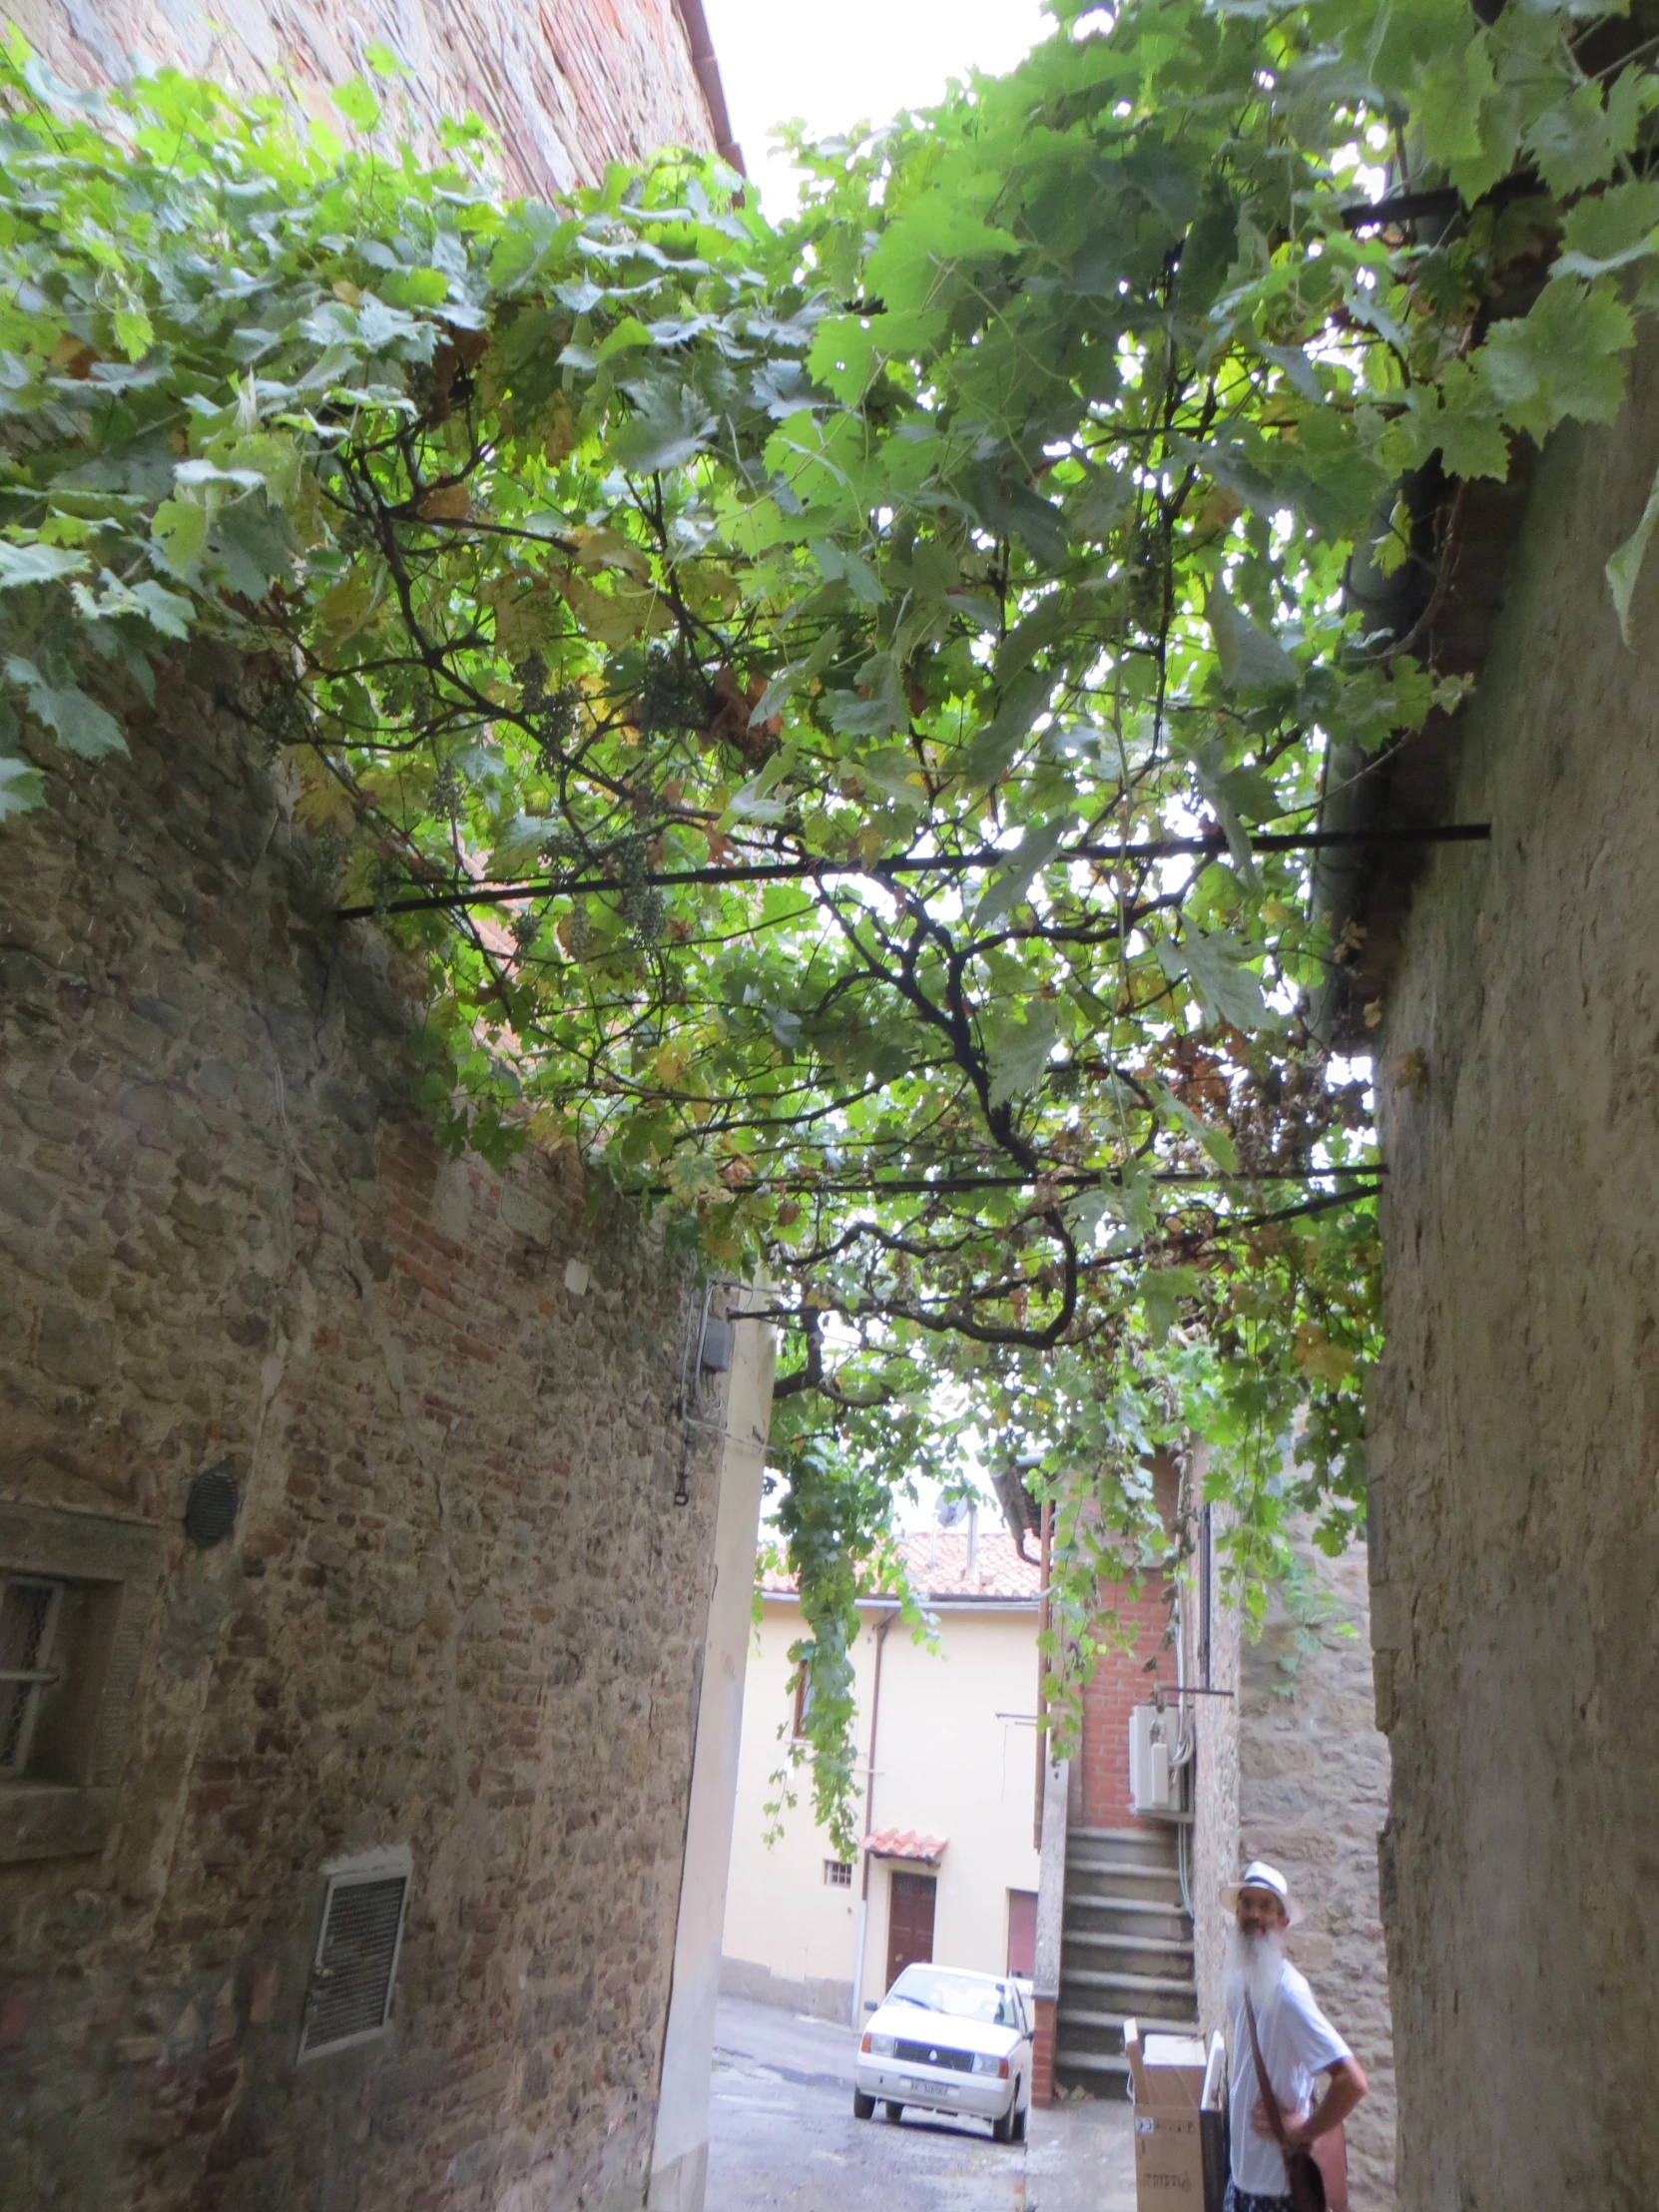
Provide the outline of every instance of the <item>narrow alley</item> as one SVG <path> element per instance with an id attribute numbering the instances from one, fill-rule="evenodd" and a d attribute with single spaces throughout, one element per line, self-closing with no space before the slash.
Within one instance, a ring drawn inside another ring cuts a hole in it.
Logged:
<path id="1" fill-rule="evenodd" d="M 898 2126 L 855 2120 L 849 2103 L 854 2037 L 846 2027 L 729 1996 L 722 1998 L 717 2019 L 707 2203 L 721 2212 L 1134 2212 L 1130 2108 L 1119 2101 L 1091 2101 L 1031 2112 L 1028 2144 L 998 2145 L 983 2128 L 907 2116 Z"/>

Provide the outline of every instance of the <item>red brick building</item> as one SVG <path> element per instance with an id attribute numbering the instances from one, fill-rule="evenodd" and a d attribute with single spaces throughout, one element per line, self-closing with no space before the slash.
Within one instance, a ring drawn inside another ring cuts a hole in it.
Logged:
<path id="1" fill-rule="evenodd" d="M 134 58 L 213 78 L 245 93 L 267 93 L 283 84 L 316 113 L 328 112 L 328 90 L 363 72 L 370 47 L 393 55 L 405 74 L 382 79 L 389 135 L 408 134 L 417 145 L 434 145 L 439 121 L 471 114 L 488 124 L 500 143 L 507 190 L 540 198 L 599 180 L 608 162 L 642 160 L 666 144 L 716 152 L 741 169 L 701 0 L 543 0 L 533 9 L 515 0 L 473 0 L 458 10 L 435 0 L 412 0 L 391 10 L 368 0 L 294 0 L 229 9 L 201 0 L 10 0 L 6 16 L 66 82 L 91 85 L 129 75 Z"/>
<path id="2" fill-rule="evenodd" d="M 1128 2077 L 1121 2028 L 1126 2015 L 1186 2020 L 1196 2017 L 1186 1842 L 1191 1820 L 1191 1789 L 1177 1771 L 1163 1811 L 1138 1810 L 1132 1776 L 1131 1740 L 1136 1714 L 1165 1703 L 1168 1717 L 1160 1725 L 1167 1771 L 1184 1738 L 1174 1586 L 1158 1576 L 1110 1590 L 1103 1595 L 1099 1651 L 1083 1691 L 1080 1739 L 1066 1762 L 1048 1767 L 1041 1811 L 1041 1861 L 1035 1982 L 1034 2102 L 1048 2104 L 1058 2085 L 1121 2094 Z"/>

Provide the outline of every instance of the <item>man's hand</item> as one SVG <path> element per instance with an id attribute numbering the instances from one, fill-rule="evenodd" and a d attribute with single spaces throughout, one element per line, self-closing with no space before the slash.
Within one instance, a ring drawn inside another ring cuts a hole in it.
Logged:
<path id="1" fill-rule="evenodd" d="M 1288 2148 L 1307 2149 L 1313 2141 L 1342 2123 L 1368 2092 L 1369 2084 L 1359 2063 L 1351 2058 L 1327 2068 L 1328 2084 L 1325 2095 L 1315 2111 L 1305 2107 L 1282 2113 Z M 1263 2101 L 1258 2097 L 1251 2114 L 1251 2130 L 1259 2136 L 1276 2140 Z"/>
<path id="2" fill-rule="evenodd" d="M 1307 2127 L 1310 2112 L 1304 2107 L 1292 2112 L 1281 2110 L 1288 2141 L 1292 2148 L 1304 2147 L 1309 2139 Z M 1259 2096 L 1251 2112 L 1251 2129 L 1257 2136 L 1277 2141 L 1263 2101 Z"/>

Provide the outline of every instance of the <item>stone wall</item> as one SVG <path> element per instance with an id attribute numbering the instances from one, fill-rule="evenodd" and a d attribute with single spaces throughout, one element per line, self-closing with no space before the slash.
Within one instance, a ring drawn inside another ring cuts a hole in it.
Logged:
<path id="1" fill-rule="evenodd" d="M 1297 1541 L 1311 1608 L 1301 1624 L 1276 1600 L 1260 1641 L 1245 1645 L 1239 1670 L 1239 1861 L 1264 1858 L 1284 1869 L 1307 1916 L 1291 1937 L 1290 1952 L 1369 2075 L 1370 2094 L 1347 2125 L 1353 2212 L 1394 2212 L 1394 2070 L 1385 1956 L 1379 1902 L 1378 1841 L 1387 1813 L 1389 1748 L 1373 1721 L 1366 1557 L 1358 1550 L 1333 1559 L 1316 1549 L 1304 1532 Z M 1299 1624 L 1318 1636 L 1318 1650 L 1296 1650 Z"/>
<path id="2" fill-rule="evenodd" d="M 500 142 L 508 188 L 542 198 L 599 179 L 608 161 L 642 159 L 665 145 L 715 148 L 719 135 L 695 64 L 685 16 L 675 0 L 543 0 L 532 10 L 516 0 L 468 0 L 467 6 L 409 0 L 389 9 L 364 0 L 7 0 L 5 13 L 66 82 L 85 85 L 131 75 L 135 59 L 215 79 L 242 93 L 268 93 L 285 84 L 313 114 L 331 114 L 327 90 L 365 72 L 365 49 L 388 48 L 407 66 L 407 78 L 383 86 L 391 129 L 404 128 L 430 153 L 443 118 L 474 114 L 490 126 Z M 720 80 L 710 57 L 705 62 L 718 101 Z"/>
<path id="3" fill-rule="evenodd" d="M 1386 1358 L 1373 1418 L 1376 1689 L 1392 1752 L 1392 1808 L 1384 1887 L 1400 2090 L 1400 2200 L 1414 2212 L 1550 2212 L 1579 2203 L 1642 2212 L 1659 2202 L 1659 2144 L 1651 2062 L 1659 2016 L 1659 583 L 1651 560 L 1632 610 L 1634 651 L 1622 646 L 1601 569 L 1640 517 L 1659 454 L 1659 359 L 1650 343 L 1638 353 L 1632 400 L 1615 428 L 1559 434 L 1543 456 L 1478 696 L 1465 715 L 1448 819 L 1491 822 L 1491 844 L 1438 851 L 1418 892 L 1382 1029 Z"/>
<path id="4" fill-rule="evenodd" d="M 223 733 L 202 662 L 162 686 L 163 711 L 132 720 L 133 759 L 87 770 L 51 755 L 50 811 L 0 828 L 0 1530 L 66 1508 L 82 1527 L 159 1531 L 161 1576 L 142 1606 L 133 1710 L 116 1761 L 113 1827 L 102 1851 L 0 1865 L 0 2193 L 9 2211 L 184 2207 L 244 2212 L 638 2206 L 644 2185 L 666 2013 L 711 1559 L 714 1476 L 706 1452 L 690 1460 L 690 1503 L 675 1505 L 684 1277 L 635 1223 L 585 1190 L 573 1166 L 528 1153 L 505 1175 L 441 1155 L 408 1104 L 409 984 L 369 932 L 335 930 L 290 843 L 283 791 Z M 400 1844 L 413 1854 L 411 1899 L 389 2032 L 341 2055 L 294 2063 L 328 1861 L 340 1853 Z M 242 1503 L 229 1541 L 193 1550 L 180 1523 L 191 1480 L 216 1465 L 235 1475 Z M 17 1784 L 0 1784 L 0 1860 L 17 1844 Z"/>

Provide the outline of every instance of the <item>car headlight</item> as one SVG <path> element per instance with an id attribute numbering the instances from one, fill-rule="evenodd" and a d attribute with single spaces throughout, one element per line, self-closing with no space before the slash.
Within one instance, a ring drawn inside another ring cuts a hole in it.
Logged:
<path id="1" fill-rule="evenodd" d="M 1008 2060 L 1004 2057 L 1000 2058 L 988 2053 L 975 2053 L 972 2059 L 972 2072 L 977 2075 L 986 2075 L 1006 2079 L 1009 2072 Z"/>
<path id="2" fill-rule="evenodd" d="M 895 2037 L 890 2034 L 872 2032 L 865 2035 L 863 2045 L 869 2054 L 887 2057 L 893 2056 L 895 2048 Z"/>

